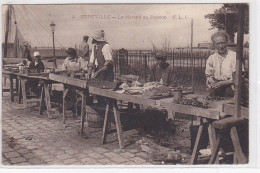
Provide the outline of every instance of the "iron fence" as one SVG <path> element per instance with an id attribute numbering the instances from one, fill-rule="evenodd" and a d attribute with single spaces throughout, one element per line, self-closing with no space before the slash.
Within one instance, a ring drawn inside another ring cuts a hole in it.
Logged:
<path id="1" fill-rule="evenodd" d="M 116 75 L 129 74 L 138 75 L 142 82 L 147 82 L 148 73 L 150 66 L 156 63 L 156 60 L 152 51 L 146 51 L 139 50 L 132 51 L 120 50 L 114 52 L 114 56 L 115 68 Z M 192 78 L 192 64 L 191 53 L 190 49 L 176 49 L 169 52 L 168 51 L 168 55 L 167 62 L 173 66 L 176 79 L 175 79 L 177 84 L 185 86 L 191 86 Z M 209 56 L 214 52 L 208 49 L 193 49 L 194 71 L 194 83 L 195 89 L 205 88 L 205 73 L 206 61 Z M 248 59 L 249 55 L 248 51 L 244 51 L 244 62 L 245 70 L 248 71 L 249 67 Z"/>

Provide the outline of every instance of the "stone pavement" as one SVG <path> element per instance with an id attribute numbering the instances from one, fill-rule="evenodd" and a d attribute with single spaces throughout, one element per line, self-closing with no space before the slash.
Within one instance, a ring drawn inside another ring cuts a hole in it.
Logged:
<path id="1" fill-rule="evenodd" d="M 154 164 L 146 153 L 142 152 L 139 146 L 135 142 L 139 136 L 135 130 L 132 130 L 130 135 L 124 138 L 127 145 L 124 150 L 118 148 L 117 134 L 109 134 L 108 143 L 104 145 L 101 144 L 102 129 L 92 129 L 85 127 L 83 136 L 79 136 L 80 124 L 80 117 L 73 118 L 69 113 L 67 114 L 68 118 L 66 124 L 63 124 L 61 115 L 59 115 L 54 119 L 48 119 L 45 112 L 43 116 L 38 114 L 39 106 L 32 105 L 30 108 L 23 108 L 23 105 L 16 102 L 12 103 L 10 100 L 9 93 L 4 93 L 2 100 L 2 165 L 20 165 L 24 166 L 29 165 L 147 165 Z"/>

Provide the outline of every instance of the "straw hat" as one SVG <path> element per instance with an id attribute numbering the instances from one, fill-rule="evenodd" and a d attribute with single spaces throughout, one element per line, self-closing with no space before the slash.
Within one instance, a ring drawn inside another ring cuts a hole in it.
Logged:
<path id="1" fill-rule="evenodd" d="M 76 50 L 73 48 L 68 48 L 68 50 L 66 52 L 69 54 L 76 54 Z"/>
<path id="2" fill-rule="evenodd" d="M 99 41 L 106 41 L 104 30 L 98 30 L 94 32 L 92 36 L 94 40 Z"/>

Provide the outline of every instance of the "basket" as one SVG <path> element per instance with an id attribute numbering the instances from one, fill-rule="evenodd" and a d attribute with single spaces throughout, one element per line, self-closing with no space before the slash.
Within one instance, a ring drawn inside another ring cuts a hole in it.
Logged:
<path id="1" fill-rule="evenodd" d="M 93 106 L 89 107 L 91 106 L 86 106 L 86 122 L 88 123 L 88 127 L 97 128 L 102 128 L 104 123 L 104 115 L 105 111 L 103 109 Z"/>

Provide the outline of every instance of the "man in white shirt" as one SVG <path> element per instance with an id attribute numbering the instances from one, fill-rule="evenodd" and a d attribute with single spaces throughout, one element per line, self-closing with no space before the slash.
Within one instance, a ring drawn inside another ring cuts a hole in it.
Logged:
<path id="1" fill-rule="evenodd" d="M 211 97 L 212 96 L 231 97 L 234 95 L 234 91 L 231 87 L 233 83 L 233 73 L 235 73 L 236 69 L 236 53 L 227 49 L 228 36 L 226 32 L 224 31 L 218 31 L 211 36 L 211 39 L 213 43 L 216 50 L 216 52 L 210 56 L 209 57 L 206 63 L 206 68 L 205 72 L 207 80 L 206 79 L 206 84 L 209 89 Z"/>
<path id="2" fill-rule="evenodd" d="M 95 32 L 94 31 L 92 43 L 94 44 L 90 58 L 89 64 L 88 73 L 86 76 L 87 79 L 92 78 L 96 78 L 101 80 L 112 81 L 114 80 L 113 63 L 113 55 L 111 46 L 106 42 L 104 30 L 99 30 Z M 95 73 L 95 74 L 91 76 L 91 74 L 94 69 Z"/>
<path id="3" fill-rule="evenodd" d="M 80 58 L 77 54 L 76 50 L 73 48 L 68 48 L 68 50 L 66 51 L 68 55 L 68 57 L 67 57 L 62 65 L 62 70 L 67 71 L 71 71 L 75 72 L 84 71 L 86 70 L 86 66 L 85 62 L 81 56 Z"/>

